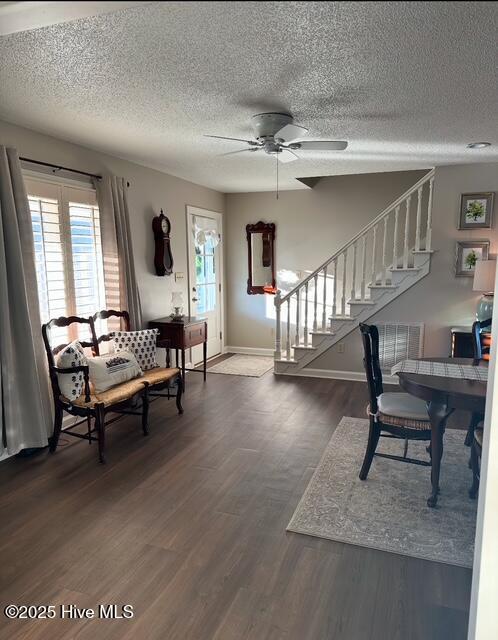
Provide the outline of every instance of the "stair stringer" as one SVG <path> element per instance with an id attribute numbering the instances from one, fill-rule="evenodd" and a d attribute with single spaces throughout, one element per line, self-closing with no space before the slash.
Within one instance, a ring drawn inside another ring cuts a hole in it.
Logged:
<path id="1" fill-rule="evenodd" d="M 284 359 L 275 361 L 274 373 L 278 375 L 292 375 L 298 372 L 302 375 L 302 371 L 334 345 L 342 340 L 359 326 L 360 322 L 365 322 L 383 308 L 406 292 L 429 274 L 432 252 L 421 251 L 417 252 L 412 251 L 414 269 L 410 270 L 396 269 L 388 269 L 391 274 L 392 282 L 397 288 L 375 289 L 375 304 L 359 309 L 348 320 L 331 320 L 331 332 L 310 332 L 312 338 L 311 347 L 299 346 L 294 345 L 294 358 L 288 361 Z"/>

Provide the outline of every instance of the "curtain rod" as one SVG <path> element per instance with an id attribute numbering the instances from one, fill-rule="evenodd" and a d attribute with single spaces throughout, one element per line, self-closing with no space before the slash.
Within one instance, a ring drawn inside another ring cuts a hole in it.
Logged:
<path id="1" fill-rule="evenodd" d="M 39 161 L 24 157 L 20 157 L 20 160 L 26 162 L 52 168 L 55 170 L 62 170 L 70 172 L 75 173 L 100 180 L 102 179 L 102 176 L 100 175 L 90 173 L 65 167 L 61 165 L 57 165 L 50 163 Z"/>
<path id="2" fill-rule="evenodd" d="M 100 180 L 102 179 L 102 175 L 95 174 L 73 169 L 59 165 L 35 160 L 24 157 L 19 157 L 20 161 L 26 162 L 39 165 L 53 168 L 55 174 L 55 170 L 62 170 L 71 172 L 86 176 Z M 130 187 L 130 183 L 128 180 L 126 183 L 127 187 Z"/>

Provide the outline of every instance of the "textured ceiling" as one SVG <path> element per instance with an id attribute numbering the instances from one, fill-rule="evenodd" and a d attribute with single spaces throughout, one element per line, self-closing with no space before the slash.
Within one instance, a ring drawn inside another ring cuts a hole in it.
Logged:
<path id="1" fill-rule="evenodd" d="M 204 133 L 244 137 L 250 134 L 250 115 L 267 110 L 290 110 L 298 123 L 310 128 L 310 136 L 350 140 L 347 151 L 323 154 L 279 166 L 280 188 L 303 188 L 297 177 L 422 168 L 440 164 L 498 160 L 498 4 L 491 2 L 323 2 L 161 2 L 0 37 L 0 118 L 138 162 L 222 191 L 257 191 L 275 187 L 275 159 L 260 153 L 222 157 L 218 154 L 242 148 L 238 144 L 202 138 Z M 488 139 L 494 146 L 481 151 L 465 149 L 466 142 Z"/>

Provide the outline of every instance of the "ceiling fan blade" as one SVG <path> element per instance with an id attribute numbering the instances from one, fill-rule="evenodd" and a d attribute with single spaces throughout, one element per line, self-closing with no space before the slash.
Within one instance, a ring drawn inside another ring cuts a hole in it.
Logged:
<path id="1" fill-rule="evenodd" d="M 218 155 L 220 156 L 226 156 L 240 153 L 247 152 L 254 152 L 259 150 L 259 148 L 246 148 L 248 149 L 243 149 L 225 153 L 221 154 Z"/>
<path id="2" fill-rule="evenodd" d="M 291 141 L 297 138 L 305 136 L 309 130 L 306 128 L 298 125 L 292 124 L 288 124 L 283 127 L 276 133 L 274 137 L 281 139 L 285 141 Z"/>
<path id="3" fill-rule="evenodd" d="M 254 141 L 243 139 L 229 137 L 214 135 L 205 134 L 204 137 L 208 137 L 213 138 L 227 140 L 235 141 L 244 142 L 252 146 L 258 146 L 258 143 Z"/>
<path id="4" fill-rule="evenodd" d="M 288 163 L 299 159 L 299 156 L 298 156 L 294 153 L 288 149 L 282 149 L 277 155 L 278 160 L 283 163 Z"/>
<path id="5" fill-rule="evenodd" d="M 319 140 L 302 140 L 302 141 L 291 143 L 290 148 L 293 149 L 297 149 L 305 151 L 340 151 L 346 149 L 349 144 L 345 141 Z"/>

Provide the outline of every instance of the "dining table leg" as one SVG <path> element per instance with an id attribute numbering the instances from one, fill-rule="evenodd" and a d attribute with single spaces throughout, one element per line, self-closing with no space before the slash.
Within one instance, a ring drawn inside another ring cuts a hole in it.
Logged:
<path id="1" fill-rule="evenodd" d="M 439 490 L 440 468 L 443 451 L 443 438 L 447 420 L 453 411 L 445 402 L 441 402 L 431 401 L 428 405 L 428 412 L 431 424 L 431 444 L 430 448 L 431 458 L 431 477 L 432 491 L 430 496 L 427 501 L 427 505 L 432 508 L 437 505 Z"/>

